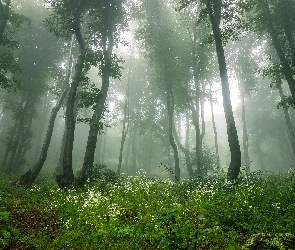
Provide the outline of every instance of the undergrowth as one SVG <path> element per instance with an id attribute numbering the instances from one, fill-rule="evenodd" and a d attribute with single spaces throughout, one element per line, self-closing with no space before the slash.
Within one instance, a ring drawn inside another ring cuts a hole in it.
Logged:
<path id="1" fill-rule="evenodd" d="M 224 177 L 201 180 L 188 180 L 176 183 L 169 180 L 151 179 L 141 175 L 134 177 L 125 177 L 113 183 L 105 182 L 103 186 L 96 183 L 89 186 L 87 191 L 71 190 L 67 192 L 59 190 L 56 184 L 50 179 L 42 178 L 30 189 L 12 186 L 8 178 L 1 174 L 0 181 L 0 249 L 170 249 L 295 249 L 295 180 L 294 171 L 289 173 L 281 174 L 254 175 L 250 178 L 242 178 L 235 184 L 226 182 Z"/>

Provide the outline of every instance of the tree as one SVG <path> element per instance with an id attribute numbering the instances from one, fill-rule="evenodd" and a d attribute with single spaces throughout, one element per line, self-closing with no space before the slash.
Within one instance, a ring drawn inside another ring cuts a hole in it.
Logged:
<path id="1" fill-rule="evenodd" d="M 6 0 L 4 1 L 0 1 L 0 87 L 4 88 L 8 88 L 16 90 L 18 88 L 19 80 L 15 75 L 20 71 L 19 67 L 16 61 L 14 56 L 13 51 L 18 48 L 18 42 L 14 40 L 14 36 L 20 28 L 25 21 L 28 21 L 28 19 L 12 10 L 12 5 L 11 0 Z"/>
<path id="2" fill-rule="evenodd" d="M 105 107 L 110 81 L 110 77 L 117 78 L 121 76 L 119 63 L 122 61 L 117 56 L 112 54 L 113 48 L 115 44 L 115 34 L 120 23 L 122 23 L 123 17 L 123 0 L 114 0 L 112 1 L 103 2 L 100 8 L 98 13 L 101 19 L 102 25 L 98 31 L 101 39 L 102 60 L 100 68 L 100 73 L 102 81 L 102 86 L 95 100 L 94 112 L 90 123 L 90 127 L 84 159 L 84 161 L 81 173 L 77 181 L 78 186 L 83 187 L 90 176 L 92 171 L 97 140 L 97 137 L 100 129 L 101 119 Z"/>
<path id="3" fill-rule="evenodd" d="M 72 36 L 69 53 L 67 65 L 67 73 L 65 78 L 64 81 L 63 91 L 59 98 L 59 99 L 56 103 L 55 107 L 52 109 L 45 138 L 42 147 L 40 155 L 38 160 L 35 164 L 32 169 L 31 169 L 20 177 L 15 183 L 17 185 L 22 185 L 27 187 L 31 186 L 34 181 L 39 174 L 42 168 L 47 157 L 47 154 L 51 139 L 53 130 L 54 128 L 54 124 L 57 114 L 61 107 L 70 89 L 69 82 L 72 64 L 72 53 L 74 38 L 74 36 Z"/>
<path id="4" fill-rule="evenodd" d="M 74 182 L 74 176 L 72 166 L 72 154 L 74 138 L 75 124 L 74 107 L 77 90 L 79 84 L 81 80 L 84 63 L 86 55 L 86 45 L 84 39 L 82 35 L 81 27 L 81 23 L 82 15 L 85 10 L 86 4 L 81 1 L 60 1 L 52 1 L 51 3 L 53 7 L 53 13 L 51 17 L 47 21 L 47 26 L 56 36 L 60 36 L 67 37 L 73 32 L 75 36 L 78 43 L 79 51 L 79 55 L 77 61 L 75 65 L 75 71 L 69 92 L 66 104 L 66 133 L 64 150 L 63 167 L 63 171 L 62 175 L 57 175 L 56 178 L 58 185 L 62 188 L 69 188 Z M 56 27 L 54 21 L 56 20 L 58 24 L 59 17 L 66 21 L 62 23 L 60 28 Z"/>
<path id="5" fill-rule="evenodd" d="M 228 139 L 231 155 L 231 160 L 230 165 L 228 169 L 228 176 L 229 180 L 233 180 L 237 179 L 240 171 L 241 163 L 241 154 L 238 136 L 233 114 L 231 102 L 227 71 L 224 51 L 222 37 L 220 29 L 221 13 L 222 4 L 222 0 L 213 1 L 211 0 L 206 0 L 206 7 L 208 11 L 209 16 L 212 27 L 215 42 L 216 46 L 216 51 L 218 59 L 222 89 L 223 103 L 224 110 L 227 127 L 227 131 Z"/>
<path id="6" fill-rule="evenodd" d="M 293 21 L 292 17 L 290 20 L 290 15 L 294 10 L 295 6 L 293 2 L 287 0 L 281 1 L 271 0 L 263 0 L 258 2 L 249 1 L 246 5 L 246 8 L 250 13 L 249 6 L 250 5 L 255 7 L 255 14 L 251 19 L 250 17 L 248 22 L 251 29 L 255 31 L 259 34 L 268 34 L 270 38 L 278 56 L 284 75 L 289 87 L 291 94 L 293 100 L 295 100 L 295 80 L 293 76 L 292 69 L 292 65 L 294 65 L 294 57 L 295 53 L 294 46 L 294 38 L 292 34 L 295 30 L 291 24 Z M 258 16 L 263 18 L 258 19 L 261 21 L 254 20 Z M 283 6 L 287 6 L 287 8 L 282 12 Z M 287 52 L 291 50 L 291 53 Z"/>
<path id="7" fill-rule="evenodd" d="M 118 176 L 121 172 L 122 163 L 123 157 L 123 150 L 125 142 L 129 127 L 129 123 L 130 109 L 129 105 L 130 101 L 130 95 L 129 84 L 131 72 L 131 70 L 129 70 L 129 74 L 126 93 L 125 96 L 124 106 L 123 111 L 124 114 L 122 123 L 123 123 L 122 133 L 121 136 L 121 140 L 119 156 L 119 160 L 117 172 Z"/>
<path id="8" fill-rule="evenodd" d="M 36 2 L 29 1 L 21 4 L 22 12 L 32 21 L 31 25 L 23 25 L 23 30 L 19 32 L 18 43 L 22 49 L 15 50 L 14 55 L 18 60 L 18 66 L 20 70 L 13 76 L 19 79 L 19 91 L 12 93 L 9 91 L 5 92 L 12 97 L 7 99 L 7 117 L 10 115 L 8 111 L 12 110 L 14 123 L 8 131 L 6 138 L 6 147 L 2 162 L 2 166 L 7 173 L 20 171 L 22 166 L 26 164 L 26 153 L 31 147 L 34 133 L 32 127 L 37 117 L 37 107 L 44 94 L 48 89 L 48 69 L 54 69 L 54 61 L 59 57 L 59 51 L 53 44 L 57 43 L 56 39 L 46 32 L 42 23 L 42 19 L 45 15 L 45 8 L 42 6 L 34 5 Z M 26 11 L 33 6 L 35 7 L 28 12 Z M 37 11 L 40 15 L 34 15 Z M 47 45 L 52 44 L 52 46 Z"/>

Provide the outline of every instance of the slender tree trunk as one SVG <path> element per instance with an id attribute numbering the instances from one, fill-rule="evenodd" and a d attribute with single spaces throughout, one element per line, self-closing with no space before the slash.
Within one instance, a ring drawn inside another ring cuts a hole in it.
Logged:
<path id="1" fill-rule="evenodd" d="M 278 33 L 275 28 L 273 24 L 273 20 L 271 14 L 268 2 L 267 0 L 262 0 L 259 2 L 263 10 L 264 18 L 267 24 L 268 31 L 273 43 L 273 45 L 276 51 L 280 61 L 280 63 L 282 67 L 283 72 L 288 83 L 289 88 L 292 96 L 293 101 L 295 101 L 295 81 L 292 74 L 292 70 L 282 48 L 279 37 Z"/>
<path id="2" fill-rule="evenodd" d="M 193 73 L 195 89 L 196 89 L 195 96 L 195 102 L 196 102 L 194 111 L 192 109 L 193 115 L 193 121 L 195 129 L 196 135 L 195 140 L 196 140 L 195 144 L 195 148 L 197 163 L 197 175 L 202 176 L 201 161 L 202 144 L 201 140 L 200 121 L 200 91 L 200 77 L 199 73 L 200 69 L 200 60 L 197 59 L 199 55 L 197 55 L 196 47 L 196 43 L 197 35 L 195 29 L 194 31 L 193 52 L 193 58 L 192 62 L 193 66 Z"/>
<path id="3" fill-rule="evenodd" d="M 102 152 L 101 159 L 101 163 L 104 164 L 105 160 L 106 151 L 107 137 L 108 128 L 105 128 L 104 132 L 103 143 Z"/>
<path id="4" fill-rule="evenodd" d="M 186 165 L 188 172 L 189 177 L 192 178 L 193 176 L 193 171 L 192 166 L 190 162 L 190 155 L 188 147 L 184 147 L 181 142 L 177 132 L 174 126 L 173 131 L 174 137 L 178 147 L 183 153 L 185 157 Z"/>
<path id="5" fill-rule="evenodd" d="M 114 44 L 113 35 L 112 33 L 106 37 L 102 38 L 104 45 L 103 44 L 104 50 L 104 66 L 102 70 L 102 86 L 100 91 L 97 97 L 96 102 L 94 113 L 91 120 L 86 149 L 85 153 L 83 166 L 82 169 L 81 174 L 78 179 L 77 184 L 80 187 L 84 187 L 86 182 L 90 177 L 92 173 L 95 152 L 96 148 L 97 138 L 100 128 L 100 122 L 105 106 L 110 81 L 112 58 L 112 52 Z M 108 47 L 106 46 L 108 41 Z"/>
<path id="6" fill-rule="evenodd" d="M 45 93 L 45 97 L 43 100 L 42 110 L 41 111 L 42 117 L 40 117 L 38 124 L 39 125 L 38 128 L 37 137 L 35 141 L 34 150 L 34 157 L 36 160 L 38 159 L 40 154 L 40 150 L 42 147 L 43 139 L 45 135 L 46 131 L 45 130 L 46 126 L 46 122 L 49 117 L 48 117 L 50 105 L 51 101 L 49 97 L 49 93 Z"/>
<path id="7" fill-rule="evenodd" d="M 242 109 L 242 114 L 243 132 L 243 150 L 245 163 L 246 169 L 247 172 L 250 173 L 250 163 L 249 152 L 248 135 L 246 121 L 246 115 L 245 98 L 244 91 L 242 86 L 240 86 L 241 103 Z"/>
<path id="8" fill-rule="evenodd" d="M 287 109 L 284 106 L 283 109 L 285 118 L 289 133 L 292 149 L 293 155 L 295 160 L 295 135 L 293 127 L 291 121 L 290 116 Z M 280 96 L 282 103 L 285 99 L 285 96 L 282 89 L 281 85 L 279 85 L 278 88 Z"/>
<path id="9" fill-rule="evenodd" d="M 131 158 L 132 163 L 132 167 L 133 173 L 135 173 L 137 168 L 136 156 L 137 152 L 136 147 L 136 138 L 137 130 L 135 126 L 133 126 L 133 130 L 132 143 L 132 160 Z"/>
<path id="10" fill-rule="evenodd" d="M 168 133 L 169 141 L 173 151 L 174 159 L 174 177 L 175 181 L 180 181 L 180 169 L 178 151 L 177 146 L 173 135 L 174 119 L 174 96 L 172 88 L 172 87 L 166 80 L 167 103 L 168 121 Z"/>
<path id="11" fill-rule="evenodd" d="M 73 48 L 75 37 L 75 36 L 76 35 L 72 34 L 70 46 L 69 53 L 67 61 L 67 69 L 66 76 L 64 80 L 63 87 L 63 91 L 64 91 L 70 88 L 70 77 L 72 72 L 73 60 Z M 62 139 L 61 145 L 61 149 L 58 163 L 54 171 L 53 176 L 54 177 L 56 178 L 57 175 L 62 175 L 63 173 L 63 166 L 64 150 L 66 138 L 67 130 L 66 132 L 67 117 L 65 117 L 65 125 L 63 134 Z M 75 101 L 74 110 L 74 118 L 76 121 L 77 113 L 77 101 Z"/>
<path id="12" fill-rule="evenodd" d="M 71 86 L 68 96 L 66 107 L 66 117 L 67 121 L 66 128 L 66 137 L 64 150 L 63 167 L 63 171 L 62 175 L 57 175 L 56 180 L 60 188 L 66 189 L 72 186 L 74 182 L 74 177 L 72 165 L 72 154 L 74 139 L 74 134 L 76 122 L 75 119 L 75 102 L 77 90 L 80 80 L 82 73 L 83 66 L 85 59 L 86 52 L 85 45 L 81 32 L 80 27 L 81 24 L 80 21 L 82 10 L 81 5 L 76 11 L 74 17 L 75 28 L 74 32 L 79 45 L 79 55 L 75 67 L 75 72 Z"/>
<path id="13" fill-rule="evenodd" d="M 55 106 L 52 110 L 50 116 L 47 130 L 39 158 L 35 165 L 34 165 L 32 169 L 31 169 L 19 178 L 15 183 L 17 185 L 23 185 L 27 187 L 31 186 L 34 181 L 39 174 L 44 164 L 47 157 L 48 150 L 51 140 L 54 127 L 54 124 L 57 114 L 61 107 L 68 93 L 70 88 L 69 84 L 69 80 L 71 71 L 72 59 L 72 50 L 73 46 L 74 36 L 72 36 L 72 37 L 69 54 L 67 65 L 67 72 L 66 77 L 64 81 L 63 92 Z"/>
<path id="14" fill-rule="evenodd" d="M 127 90 L 127 92 L 125 96 L 124 110 L 123 125 L 122 133 L 121 137 L 121 141 L 119 155 L 119 161 L 118 165 L 117 174 L 120 175 L 121 171 L 123 156 L 123 152 L 125 140 L 128 132 L 129 124 L 129 112 L 126 110 L 129 110 L 129 103 L 128 98 L 129 100 L 129 93 L 128 95 L 129 90 Z M 126 125 L 127 123 L 127 127 Z"/>
<path id="15" fill-rule="evenodd" d="M 230 96 L 229 84 L 228 79 L 225 57 L 220 29 L 221 11 L 222 0 L 207 0 L 206 5 L 209 12 L 210 20 L 212 27 L 215 42 L 216 46 L 216 50 L 218 59 L 220 75 L 222 88 L 223 101 L 223 105 L 224 109 L 227 128 L 228 139 L 231 155 L 231 160 L 230 165 L 228 169 L 228 179 L 232 181 L 237 179 L 240 172 L 241 162 L 241 153 L 239 141 L 236 127 L 233 114 Z"/>
<path id="16" fill-rule="evenodd" d="M 6 153 L 5 151 L 5 156 L 3 160 L 3 167 L 5 172 L 10 173 L 17 167 L 13 165 L 13 160 L 14 160 L 19 147 L 21 142 L 23 133 L 26 126 L 26 117 L 31 107 L 31 103 L 33 99 L 28 93 L 27 96 L 23 96 L 21 103 L 25 103 L 23 107 L 20 108 L 20 113 L 15 122 L 14 128 L 12 130 L 8 139 Z"/>
<path id="17" fill-rule="evenodd" d="M 212 85 L 210 82 L 210 101 L 211 117 L 212 125 L 213 127 L 214 137 L 215 153 L 217 157 L 217 163 L 218 167 L 220 167 L 220 163 L 219 152 L 218 140 L 217 129 L 215 120 L 214 111 L 212 95 Z"/>
<path id="18" fill-rule="evenodd" d="M 30 106 L 28 112 L 26 115 L 26 123 L 24 127 L 22 129 L 21 137 L 18 143 L 18 146 L 14 156 L 12 159 L 11 165 L 14 166 L 14 170 L 16 170 L 16 172 L 24 165 L 26 161 L 25 156 L 26 152 L 30 149 L 31 145 L 30 143 L 33 135 L 32 134 L 32 126 L 34 109 L 36 102 L 35 98 L 31 103 L 30 102 L 31 108 Z"/>
<path id="19" fill-rule="evenodd" d="M 17 185 L 23 185 L 27 187 L 31 186 L 34 181 L 40 172 L 42 168 L 47 157 L 48 150 L 50 143 L 54 126 L 55 119 L 60 108 L 69 90 L 70 89 L 66 89 L 62 94 L 55 107 L 52 109 L 50 117 L 47 131 L 43 145 L 41 151 L 40 156 L 37 162 L 33 167 L 32 169 L 31 169 L 19 178 L 15 183 Z"/>
<path id="20" fill-rule="evenodd" d="M 61 149 L 59 157 L 59 160 L 53 174 L 54 178 L 55 177 L 58 175 L 62 175 L 63 173 L 63 169 L 64 151 L 65 146 L 67 131 L 67 125 L 66 127 L 67 122 L 67 118 L 65 115 L 65 125 L 63 134 L 62 139 L 61 145 Z M 74 106 L 74 120 L 76 121 L 78 113 L 78 101 L 76 98 Z"/>
<path id="21" fill-rule="evenodd" d="M 127 148 L 124 159 L 124 163 L 128 170 L 128 173 L 130 173 L 130 168 L 129 164 L 130 152 L 131 147 L 132 139 L 131 133 L 129 133 L 127 145 Z"/>
<path id="22" fill-rule="evenodd" d="M 254 146 L 256 155 L 257 156 L 259 168 L 263 171 L 267 171 L 266 170 L 263 158 L 264 155 L 261 149 L 261 146 L 262 140 L 259 134 L 256 134 L 255 138 L 254 136 L 254 143 L 252 143 L 256 146 Z"/>

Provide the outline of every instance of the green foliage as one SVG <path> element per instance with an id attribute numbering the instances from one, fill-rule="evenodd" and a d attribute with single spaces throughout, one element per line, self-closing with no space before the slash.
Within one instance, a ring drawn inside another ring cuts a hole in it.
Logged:
<path id="1" fill-rule="evenodd" d="M 117 173 L 107 167 L 106 165 L 102 164 L 95 164 L 93 167 L 91 178 L 91 181 L 95 183 L 100 189 L 100 190 L 104 190 L 106 188 L 107 184 L 112 183 L 114 184 L 118 182 L 119 179 Z"/>
<path id="2" fill-rule="evenodd" d="M 294 213 L 295 203 L 294 195 L 295 187 L 295 175 L 293 171 L 283 174 L 252 174 L 252 182 L 247 182 L 242 179 L 235 184 L 227 183 L 225 176 L 218 179 L 202 180 L 191 180 L 175 183 L 169 180 L 150 179 L 140 174 L 135 177 L 123 177 L 120 182 L 116 181 L 115 174 L 102 165 L 97 165 L 93 175 L 98 179 L 107 179 L 103 193 L 98 185 L 91 185 L 87 192 L 71 190 L 64 192 L 58 189 L 54 182 L 46 179 L 39 179 L 37 185 L 30 190 L 10 186 L 2 176 L 0 182 L 0 189 L 1 223 L 6 223 L 1 238 L 5 244 L 16 248 L 41 249 L 181 249 L 294 249 L 295 221 Z M 19 234 L 14 234 L 7 225 L 11 225 L 12 220 Z"/>
<path id="3" fill-rule="evenodd" d="M 221 173 L 221 171 L 219 163 L 219 157 L 214 153 L 207 147 L 206 146 L 202 148 L 201 158 L 200 156 L 201 171 L 203 176 L 212 176 L 217 175 Z M 190 160 L 189 164 L 195 168 L 196 170 L 197 162 L 197 157 L 195 152 L 194 150 L 190 152 Z"/>
<path id="4" fill-rule="evenodd" d="M 4 207 L 0 207 L 0 229 L 1 227 L 0 234 L 0 248 L 4 248 L 4 247 L 8 246 L 12 238 L 18 235 L 18 230 L 16 230 L 10 217 L 9 213 Z"/>

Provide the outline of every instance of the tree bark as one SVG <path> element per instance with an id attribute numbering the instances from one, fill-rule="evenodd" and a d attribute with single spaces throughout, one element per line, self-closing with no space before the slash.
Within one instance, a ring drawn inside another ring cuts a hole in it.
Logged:
<path id="1" fill-rule="evenodd" d="M 28 187 L 30 187 L 40 172 L 42 168 L 47 157 L 48 150 L 50 143 L 54 126 L 54 123 L 58 112 L 65 98 L 69 91 L 69 89 L 66 89 L 62 94 L 55 107 L 52 109 L 49 121 L 47 132 L 45 138 L 40 155 L 40 156 L 37 162 L 33 167 L 32 169 L 31 169 L 19 178 L 15 183 L 17 185 L 22 185 Z"/>
<path id="2" fill-rule="evenodd" d="M 273 25 L 271 13 L 269 7 L 268 1 L 266 0 L 262 0 L 259 2 L 263 11 L 263 15 L 267 25 L 268 32 L 271 38 L 275 49 L 279 58 L 281 66 L 282 66 L 283 72 L 288 83 L 289 88 L 292 96 L 293 102 L 295 101 L 295 81 L 292 74 L 292 70 L 286 57 L 280 42 L 278 33 Z"/>
<path id="3" fill-rule="evenodd" d="M 96 99 L 96 103 L 94 113 L 91 119 L 90 127 L 88 137 L 82 170 L 77 180 L 77 185 L 83 188 L 86 182 L 90 177 L 92 173 L 95 152 L 96 148 L 97 138 L 100 128 L 100 121 L 104 110 L 108 92 L 112 67 L 112 52 L 114 45 L 114 39 L 113 28 L 110 23 L 106 23 L 108 28 L 103 32 L 102 37 L 103 54 L 102 79 L 102 86 L 100 91 Z M 107 4 L 105 8 L 105 12 L 106 18 L 105 22 L 112 22 L 112 20 L 108 20 L 111 18 L 111 8 L 113 8 L 111 5 Z"/>
<path id="4" fill-rule="evenodd" d="M 64 150 L 63 167 L 63 171 L 62 175 L 57 175 L 56 180 L 60 188 L 64 189 L 68 189 L 73 185 L 74 181 L 74 177 L 72 165 L 72 154 L 74 139 L 74 134 L 76 122 L 74 112 L 76 95 L 81 76 L 86 53 L 85 44 L 80 30 L 81 22 L 82 7 L 80 5 L 76 10 L 74 16 L 74 33 L 78 42 L 79 46 L 79 55 L 75 67 L 75 73 L 73 79 L 71 83 L 71 87 L 69 91 L 66 107 L 66 117 L 67 121 L 66 126 L 66 137 Z"/>
<path id="5" fill-rule="evenodd" d="M 222 0 L 206 0 L 206 6 L 209 13 L 210 20 L 212 27 L 215 42 L 220 74 L 222 89 L 223 100 L 223 104 L 225 115 L 226 122 L 227 126 L 227 131 L 228 139 L 231 155 L 231 161 L 229 166 L 227 175 L 229 180 L 232 181 L 236 180 L 240 172 L 241 162 L 241 153 L 239 141 L 236 127 L 233 114 L 230 96 L 229 84 L 228 79 L 225 57 L 222 41 L 221 32 L 219 27 L 221 18 L 221 8 Z"/>
<path id="6" fill-rule="evenodd" d="M 283 108 L 284 114 L 287 126 L 289 133 L 292 148 L 292 152 L 295 160 L 295 135 L 288 110 L 284 107 Z M 285 96 L 282 89 L 281 85 L 279 85 L 278 88 L 280 96 L 282 103 L 285 99 Z M 294 162 L 293 163 L 294 165 Z"/>
<path id="7" fill-rule="evenodd" d="M 69 82 L 70 75 L 71 71 L 72 59 L 72 50 L 73 46 L 74 36 L 72 36 L 72 37 L 67 65 L 67 72 L 66 77 L 64 81 L 63 92 L 60 97 L 54 108 L 52 110 L 50 116 L 47 130 L 39 158 L 37 162 L 33 167 L 32 169 L 31 169 L 23 175 L 16 181 L 15 182 L 16 185 L 22 185 L 27 187 L 31 186 L 39 174 L 46 160 L 49 146 L 51 141 L 53 131 L 54 127 L 54 124 L 57 114 L 61 107 L 70 89 Z"/>

